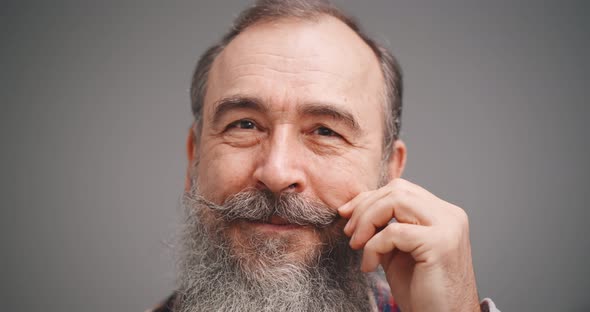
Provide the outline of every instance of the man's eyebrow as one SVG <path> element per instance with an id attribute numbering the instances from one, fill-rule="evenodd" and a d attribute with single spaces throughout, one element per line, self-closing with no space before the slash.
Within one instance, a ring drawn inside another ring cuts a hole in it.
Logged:
<path id="1" fill-rule="evenodd" d="M 298 111 L 300 115 L 305 116 L 305 115 L 312 116 L 327 116 L 333 118 L 334 120 L 342 122 L 348 126 L 353 132 L 357 133 L 361 133 L 361 128 L 352 113 L 333 104 L 325 103 L 308 103 L 303 105 L 299 106 Z"/>
<path id="2" fill-rule="evenodd" d="M 250 97 L 238 96 L 232 96 L 230 97 L 226 97 L 219 100 L 215 103 L 213 117 L 213 124 L 219 122 L 223 115 L 232 110 L 239 109 L 247 109 L 257 111 L 263 113 L 267 112 L 268 108 L 259 100 L 255 98 Z"/>

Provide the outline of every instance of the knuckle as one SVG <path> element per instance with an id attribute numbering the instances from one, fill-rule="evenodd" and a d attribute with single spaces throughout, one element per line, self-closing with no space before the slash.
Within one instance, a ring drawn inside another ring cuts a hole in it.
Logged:
<path id="1" fill-rule="evenodd" d="M 401 185 L 407 184 L 409 183 L 406 179 L 402 178 L 396 178 L 398 179 L 393 180 L 397 183 Z"/>
<path id="2" fill-rule="evenodd" d="M 364 253 L 375 252 L 376 248 L 377 250 L 376 242 L 375 240 L 371 238 L 366 243 L 363 249 L 364 249 Z"/>
<path id="3" fill-rule="evenodd" d="M 390 188 L 394 189 L 398 189 L 403 188 L 404 182 L 404 180 L 400 178 L 399 178 L 392 180 L 389 184 Z"/>
<path id="4" fill-rule="evenodd" d="M 397 197 L 407 197 L 411 195 L 412 195 L 412 191 L 405 183 L 399 182 L 395 184 L 393 184 L 391 190 L 391 194 Z"/>
<path id="5" fill-rule="evenodd" d="M 388 225 L 387 225 L 385 229 L 386 232 L 388 236 L 403 236 L 404 232 L 404 229 L 397 223 L 392 223 Z"/>
<path id="6" fill-rule="evenodd" d="M 350 201 L 351 204 L 356 205 L 361 202 L 362 202 L 363 199 L 366 198 L 367 194 L 367 192 L 363 192 L 358 194 Z"/>
<path id="7" fill-rule="evenodd" d="M 365 211 L 359 212 L 359 214 L 357 217 L 357 225 L 360 227 L 364 227 L 367 222 L 370 222 L 370 215 L 366 209 Z"/>
<path id="8" fill-rule="evenodd" d="M 465 210 L 457 206 L 455 206 L 455 213 L 457 221 L 459 224 L 461 228 L 468 228 L 469 226 L 469 219 L 467 214 Z"/>

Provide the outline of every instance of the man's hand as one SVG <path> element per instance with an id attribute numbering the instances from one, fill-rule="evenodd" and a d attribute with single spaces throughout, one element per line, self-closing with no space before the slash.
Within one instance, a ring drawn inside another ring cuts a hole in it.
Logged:
<path id="1" fill-rule="evenodd" d="M 461 208 L 440 199 L 421 187 L 402 179 L 394 179 L 387 185 L 379 189 L 362 193 L 340 208 L 339 212 L 342 217 L 350 219 L 344 229 L 345 234 L 351 237 L 350 246 L 354 249 L 364 248 L 361 269 L 366 272 L 373 271 L 381 264 L 384 270 L 394 298 L 403 312 L 412 311 L 479 311 L 479 306 L 470 248 L 468 219 L 466 214 Z M 389 223 L 394 218 L 398 221 Z"/>

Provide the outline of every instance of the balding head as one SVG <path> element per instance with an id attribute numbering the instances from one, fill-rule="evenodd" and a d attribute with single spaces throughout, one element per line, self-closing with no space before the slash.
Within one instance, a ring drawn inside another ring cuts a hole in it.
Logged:
<path id="1" fill-rule="evenodd" d="M 194 116 L 198 140 L 201 127 L 201 120 L 211 66 L 216 58 L 235 37 L 254 24 L 282 19 L 300 19 L 313 21 L 326 16 L 330 16 L 339 20 L 350 28 L 373 52 L 379 64 L 383 78 L 383 91 L 380 95 L 383 99 L 384 110 L 383 159 L 388 160 L 394 141 L 398 139 L 401 125 L 402 95 L 403 90 L 402 73 L 397 61 L 389 51 L 364 34 L 354 19 L 348 16 L 325 0 L 258 0 L 254 6 L 242 12 L 234 22 L 234 25 L 221 41 L 209 48 L 201 57 L 194 72 L 191 87 L 191 105 Z"/>

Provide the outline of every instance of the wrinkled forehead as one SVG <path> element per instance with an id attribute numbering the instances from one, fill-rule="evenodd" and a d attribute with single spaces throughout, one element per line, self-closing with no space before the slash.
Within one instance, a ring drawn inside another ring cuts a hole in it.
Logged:
<path id="1" fill-rule="evenodd" d="M 249 27 L 230 42 L 214 62 L 210 73 L 205 105 L 210 105 L 221 98 L 238 94 L 245 94 L 294 102 L 311 101 L 346 103 L 357 106 L 352 110 L 362 110 L 378 105 L 382 112 L 383 79 L 377 58 L 371 49 L 352 29 L 336 18 L 325 16 L 315 20 L 283 19 L 258 23 Z"/>

